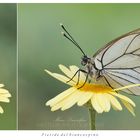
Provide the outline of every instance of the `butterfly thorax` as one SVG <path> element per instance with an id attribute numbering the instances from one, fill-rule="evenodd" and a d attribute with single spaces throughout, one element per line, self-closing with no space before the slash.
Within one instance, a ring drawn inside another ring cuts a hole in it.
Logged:
<path id="1" fill-rule="evenodd" d="M 82 59 L 81 64 L 86 67 L 86 71 L 88 75 L 96 81 L 97 81 L 100 76 L 100 70 L 97 69 L 95 65 L 94 58 L 92 58 L 94 57 L 90 58 L 86 56 L 83 56 Z"/>

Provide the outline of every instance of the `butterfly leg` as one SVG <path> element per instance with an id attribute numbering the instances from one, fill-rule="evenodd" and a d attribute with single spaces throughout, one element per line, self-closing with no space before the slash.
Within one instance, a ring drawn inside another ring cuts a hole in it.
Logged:
<path id="1" fill-rule="evenodd" d="M 67 83 L 73 80 L 74 77 L 76 76 L 80 69 L 76 71 L 74 75 L 70 78 L 71 79 L 66 82 Z"/>
<path id="2" fill-rule="evenodd" d="M 84 69 L 79 69 L 78 76 L 78 80 L 76 85 L 80 84 L 79 83 L 80 76 L 80 72 L 86 73 L 87 75 L 87 71 L 83 70 Z M 87 80 L 86 79 L 86 81 L 87 81 Z"/>
<path id="3" fill-rule="evenodd" d="M 82 86 L 78 87 L 78 89 L 82 88 L 86 83 L 88 79 L 89 75 L 88 71 L 87 73 L 86 71 L 87 76 L 86 74 L 86 78 Z"/>
<path id="4" fill-rule="evenodd" d="M 72 79 L 73 81 L 73 79 L 78 73 L 78 79 L 76 85 L 80 84 L 79 83 L 80 76 L 80 72 L 87 73 L 85 70 L 80 69 L 76 71 L 72 78 L 69 78 L 71 79 L 67 81 L 67 83 L 71 81 Z"/>

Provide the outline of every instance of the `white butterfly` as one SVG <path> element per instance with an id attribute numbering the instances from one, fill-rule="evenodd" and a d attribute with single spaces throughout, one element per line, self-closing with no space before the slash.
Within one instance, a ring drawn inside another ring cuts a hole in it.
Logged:
<path id="1" fill-rule="evenodd" d="M 64 30 L 67 33 L 63 33 L 63 35 L 79 48 L 83 54 L 81 64 L 86 67 L 86 70 L 79 69 L 74 76 L 79 72 L 81 71 L 87 73 L 87 78 L 88 80 L 88 76 L 95 79 L 97 83 L 101 83 L 107 85 L 108 85 L 113 88 L 117 88 L 128 85 L 133 84 L 139 84 L 140 82 L 140 29 L 137 29 L 133 31 L 121 36 L 105 45 L 105 46 L 95 53 L 93 57 L 87 57 L 87 56 L 83 51 L 78 44 L 68 32 L 62 24 L 61 25 L 61 26 Z M 125 92 L 130 93 L 128 94 L 140 95 L 140 87 L 136 87 L 125 90 Z"/>

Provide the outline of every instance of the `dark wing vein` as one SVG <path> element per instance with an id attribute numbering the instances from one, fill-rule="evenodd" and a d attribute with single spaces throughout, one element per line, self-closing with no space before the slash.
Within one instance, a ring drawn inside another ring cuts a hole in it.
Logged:
<path id="1" fill-rule="evenodd" d="M 106 70 L 110 70 L 108 69 L 112 70 L 110 69 L 115 70 L 122 70 L 133 69 L 140 68 L 140 66 L 135 66 L 137 67 L 127 68 L 103 68 Z"/>
<path id="2" fill-rule="evenodd" d="M 140 28 L 137 28 L 139 29 L 134 30 L 119 37 L 113 40 L 108 43 L 103 47 L 96 52 L 93 56 L 94 57 L 95 57 L 102 51 L 109 47 L 110 47 L 116 42 L 125 37 L 129 35 L 138 34 L 140 34 Z"/>
<path id="3" fill-rule="evenodd" d="M 111 61 L 105 65 L 102 66 L 106 67 L 108 65 L 114 62 L 115 61 L 120 58 L 123 57 L 124 55 L 132 54 L 135 55 L 135 54 L 132 53 L 126 53 L 130 46 L 133 42 L 140 34 L 138 34 L 135 36 L 133 38 L 128 45 L 125 51 L 124 52 L 123 54 L 117 57 L 118 57 Z M 101 61 L 103 61 L 103 57 L 107 51 L 110 47 L 107 49 L 105 51 L 102 56 Z M 135 50 L 136 51 L 137 49 Z M 138 56 L 138 55 L 137 55 Z M 103 63 L 103 62 L 102 62 Z"/>
<path id="4" fill-rule="evenodd" d="M 110 83 L 107 79 L 105 75 L 103 75 L 103 77 L 109 86 L 113 89 L 113 88 Z"/>
<path id="5" fill-rule="evenodd" d="M 121 86 L 119 87 L 123 87 L 124 85 L 117 81 L 112 77 L 110 75 L 106 74 L 109 78 L 117 84 Z M 128 91 L 133 94 L 134 94 L 131 90 L 127 89 L 126 90 Z M 117 87 L 112 87 L 115 88 Z M 105 75 L 104 76 L 105 78 Z M 107 78 L 106 77 L 106 79 L 107 79 Z"/>
<path id="6" fill-rule="evenodd" d="M 136 80 L 140 81 L 140 79 L 137 78 L 127 73 L 128 74 L 118 71 L 112 71 L 111 73 L 107 71 L 106 70 L 107 73 L 115 75 L 115 74 L 112 73 L 116 73 L 124 75 L 129 77 L 130 78 L 134 78 Z"/>

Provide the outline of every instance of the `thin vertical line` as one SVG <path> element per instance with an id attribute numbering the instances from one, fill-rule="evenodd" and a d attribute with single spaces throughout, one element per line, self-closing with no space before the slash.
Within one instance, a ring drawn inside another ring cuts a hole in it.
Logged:
<path id="1" fill-rule="evenodd" d="M 16 104 L 16 115 L 17 113 L 16 118 L 16 128 L 18 131 L 18 104 L 19 106 L 18 97 L 18 93 L 19 95 L 18 90 L 19 92 L 18 85 L 18 75 L 19 77 L 18 68 L 18 64 L 19 60 L 18 62 L 19 57 L 17 56 L 19 56 L 18 53 L 18 3 L 16 3 L 16 10 L 17 14 L 16 12 L 17 19 L 16 17 L 17 23 L 16 21 L 17 26 L 16 24 L 17 28 L 16 27 L 17 31 L 17 36 L 16 34 L 17 38 L 17 48 L 16 52 L 17 50 L 16 55 L 16 98 L 17 96 L 16 101 L 17 99 Z"/>

